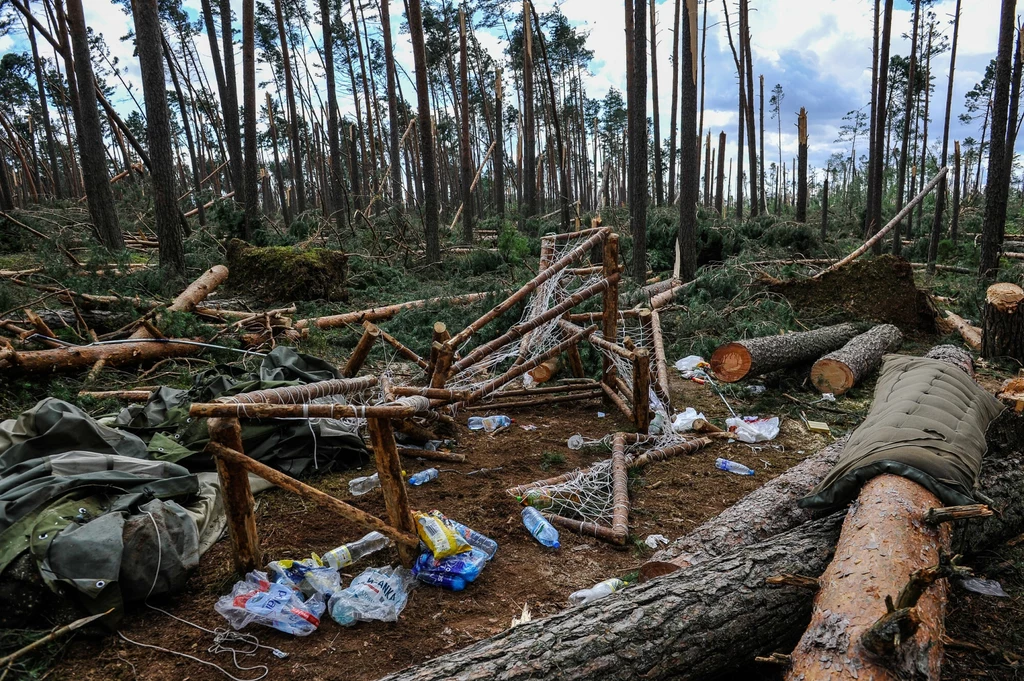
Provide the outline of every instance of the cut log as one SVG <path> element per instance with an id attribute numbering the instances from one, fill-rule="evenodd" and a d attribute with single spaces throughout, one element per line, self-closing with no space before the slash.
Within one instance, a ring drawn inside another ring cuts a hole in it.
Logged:
<path id="1" fill-rule="evenodd" d="M 154 360 L 197 355 L 205 349 L 201 346 L 183 343 L 179 340 L 160 341 L 156 340 L 140 340 L 136 342 L 119 344 L 63 347 L 46 350 L 0 354 L 0 372 L 7 370 L 29 373 L 50 373 L 81 370 L 92 366 L 101 359 L 105 360 L 105 366 L 110 367 L 132 365 Z"/>
<path id="2" fill-rule="evenodd" d="M 858 334 L 857 327 L 849 322 L 812 331 L 765 337 L 727 343 L 717 348 L 712 355 L 711 366 L 716 376 L 724 382 L 735 382 L 749 376 L 756 376 L 803 362 L 809 362 L 841 347 Z"/>
<path id="3" fill-rule="evenodd" d="M 982 347 L 982 328 L 971 325 L 967 320 L 952 312 L 947 310 L 945 314 L 947 322 L 960 334 L 966 344 L 972 349 L 976 351 L 981 351 Z"/>
<path id="4" fill-rule="evenodd" d="M 904 639 L 893 654 L 882 657 L 868 653 L 860 640 L 887 612 L 886 597 L 895 600 L 914 572 L 939 564 L 940 552 L 949 552 L 950 532 L 947 526 L 936 527 L 924 522 L 925 514 L 941 503 L 935 495 L 909 479 L 892 475 L 882 475 L 867 481 L 845 519 L 833 560 L 819 580 L 820 588 L 815 597 L 811 623 L 792 655 L 792 665 L 787 673 L 786 681 L 813 681 L 857 679 L 893 680 L 905 676 L 939 680 L 942 654 L 941 636 L 947 589 L 946 582 L 937 582 L 926 590 L 915 606 L 916 630 L 903 630 Z"/>
<path id="5" fill-rule="evenodd" d="M 1012 283 L 997 283 L 988 288 L 983 312 L 982 327 L 982 356 L 987 358 L 1006 357 L 1024 361 L 1024 310 L 1018 310 L 1019 306 L 1024 297 L 1024 289 Z"/>
<path id="6" fill-rule="evenodd" d="M 554 357 L 542 363 L 527 373 L 538 384 L 545 383 L 552 379 L 560 368 L 560 364 L 558 358 Z"/>
<path id="7" fill-rule="evenodd" d="M 897 350 L 903 341 L 903 335 L 896 326 L 889 324 L 875 326 L 866 332 L 855 337 L 838 350 L 822 357 L 812 367 L 810 375 L 813 384 L 820 392 L 841 395 L 857 384 L 880 365 L 883 355 Z"/>
<path id="8" fill-rule="evenodd" d="M 927 358 L 940 360 L 959 368 L 973 378 L 974 372 L 973 358 L 969 352 L 953 345 L 944 344 L 935 346 L 923 356 Z"/>
<path id="9" fill-rule="evenodd" d="M 544 678 L 577 679 L 706 679 L 770 653 L 790 649 L 803 632 L 810 617 L 814 591 L 798 586 L 770 587 L 767 578 L 791 573 L 815 579 L 825 571 L 839 535 L 843 512 L 806 522 L 790 530 L 748 546 L 741 543 L 721 556 L 706 556 L 700 563 L 583 606 L 519 626 L 460 650 L 386 677 L 387 681 L 500 678 L 510 680 Z M 990 449 L 981 469 L 980 486 L 1003 515 L 954 523 L 952 546 L 959 552 L 974 552 L 1024 532 L 1024 419 L 1007 410 L 990 425 Z M 741 532 L 750 522 L 767 516 L 746 514 L 723 526 L 724 531 Z M 997 427 L 1007 417 L 1015 420 Z"/>

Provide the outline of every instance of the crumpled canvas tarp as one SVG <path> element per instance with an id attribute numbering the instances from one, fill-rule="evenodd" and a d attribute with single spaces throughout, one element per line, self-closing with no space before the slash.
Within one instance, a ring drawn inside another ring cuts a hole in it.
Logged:
<path id="1" fill-rule="evenodd" d="M 208 440 L 205 419 L 192 419 L 187 412 L 193 400 L 209 401 L 218 396 L 339 377 L 338 371 L 324 361 L 281 347 L 264 358 L 256 373 L 229 366 L 213 368 L 197 376 L 190 391 L 160 388 L 145 405 L 132 405 L 113 418 L 98 421 L 76 406 L 50 397 L 13 419 L 0 423 L 0 573 L 28 551 L 47 587 L 76 595 L 76 600 L 91 612 L 122 611 L 123 603 L 179 589 L 188 571 L 223 532 L 225 523 L 222 498 L 212 460 L 202 450 Z M 368 460 L 367 449 L 350 424 L 301 420 L 243 422 L 243 441 L 248 455 L 295 476 L 336 463 L 359 466 Z M 0 616 L 0 624 L 19 620 Z"/>
<path id="2" fill-rule="evenodd" d="M 907 477 L 931 491 L 947 505 L 976 504 L 976 482 L 987 447 L 985 435 L 988 424 L 1002 411 L 1002 405 L 960 369 L 938 360 L 900 355 L 886 355 L 876 386 L 873 404 L 864 421 L 851 435 L 841 458 L 826 477 L 799 505 L 808 508 L 834 508 L 853 500 L 866 480 L 885 473 Z"/>

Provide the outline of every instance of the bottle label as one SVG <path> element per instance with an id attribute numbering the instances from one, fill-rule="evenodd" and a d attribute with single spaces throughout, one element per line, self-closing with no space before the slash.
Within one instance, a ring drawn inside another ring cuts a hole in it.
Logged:
<path id="1" fill-rule="evenodd" d="M 353 562 L 352 559 L 351 552 L 347 545 L 344 545 L 329 552 L 324 558 L 325 560 L 332 558 L 337 561 L 339 567 L 347 566 Z"/>

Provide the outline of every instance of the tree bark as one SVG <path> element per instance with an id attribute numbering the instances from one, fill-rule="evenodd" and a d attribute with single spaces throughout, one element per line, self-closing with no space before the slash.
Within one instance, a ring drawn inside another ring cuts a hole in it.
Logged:
<path id="1" fill-rule="evenodd" d="M 258 167 L 256 113 L 255 28 L 254 15 L 255 0 L 242 0 L 242 39 L 244 124 L 245 132 L 244 140 L 245 152 L 243 175 L 245 218 L 243 225 L 243 238 L 250 241 L 260 223 L 260 214 L 258 200 Z"/>
<path id="2" fill-rule="evenodd" d="M 983 313 L 982 330 L 982 356 L 988 358 L 1006 357 L 1024 361 L 1024 310 L 1020 309 L 1020 304 L 1024 299 L 1024 290 L 1012 283 L 998 283 L 988 287 Z"/>
<path id="3" fill-rule="evenodd" d="M 950 237 L 954 244 L 958 239 L 961 190 L 961 165 L 960 142 L 955 140 L 954 147 L 954 175 L 952 204 L 951 208 Z"/>
<path id="4" fill-rule="evenodd" d="M 1011 159 L 1015 150 L 1006 147 L 1011 78 L 1011 60 L 1016 10 L 1016 0 L 1003 0 L 1002 5 L 992 104 L 988 171 L 985 193 L 985 208 L 981 244 L 981 254 L 979 266 L 979 277 L 992 278 L 996 276 L 999 266 L 999 258 L 1005 227 L 1009 186 L 1011 179 L 1008 172 L 1010 165 L 1006 158 L 1007 154 Z M 1018 122 L 1014 120 L 1010 124 L 1014 129 Z"/>
<path id="5" fill-rule="evenodd" d="M 927 358 L 940 360 L 957 367 L 973 378 L 975 374 L 973 363 L 973 359 L 971 353 L 959 347 L 952 345 L 940 345 L 935 346 L 924 355 Z"/>
<path id="6" fill-rule="evenodd" d="M 853 338 L 841 348 L 822 357 L 813 365 L 810 375 L 812 384 L 822 393 L 843 394 L 862 380 L 879 366 L 885 354 L 896 351 L 903 341 L 903 336 L 898 328 L 890 324 L 876 326 L 867 332 Z"/>
<path id="7" fill-rule="evenodd" d="M 74 57 L 74 68 L 77 82 L 83 85 L 79 89 L 78 143 L 90 215 L 102 245 L 110 251 L 124 250 L 124 242 L 117 215 L 106 164 L 102 130 L 97 106 L 96 91 L 92 85 L 95 81 L 82 4 L 82 0 L 67 0 L 67 20 Z"/>
<path id="8" fill-rule="evenodd" d="M 796 222 L 805 223 L 807 219 L 808 187 L 808 150 L 807 117 L 805 108 L 801 107 L 798 119 L 798 181 L 796 215 Z"/>
<path id="9" fill-rule="evenodd" d="M 499 218 L 503 220 L 505 215 L 504 144 L 504 122 L 503 95 L 501 75 L 502 71 L 500 67 L 496 67 L 495 72 L 495 142 L 493 175 L 494 179 L 495 191 L 496 212 Z"/>
<path id="10" fill-rule="evenodd" d="M 244 178 L 243 168 L 245 164 L 243 155 L 239 107 L 238 103 L 234 51 L 233 27 L 231 19 L 231 0 L 221 0 L 221 26 L 222 34 L 225 82 L 226 88 L 223 99 L 225 134 L 228 142 L 230 166 L 232 174 L 233 187 L 235 191 L 235 200 L 244 206 L 248 206 L 247 197 L 248 188 Z M 243 42 L 243 71 L 244 67 L 244 40 Z"/>
<path id="11" fill-rule="evenodd" d="M 715 204 L 715 209 L 719 216 L 724 217 L 724 201 L 725 165 L 725 155 L 726 133 L 721 130 L 719 138 L 717 166 L 716 181 Z"/>
<path id="12" fill-rule="evenodd" d="M 389 123 L 391 179 L 393 201 L 396 207 L 402 208 L 404 204 L 402 196 L 400 156 L 400 143 L 399 132 L 401 125 L 399 120 L 396 87 L 397 78 L 391 27 L 389 0 L 381 0 L 380 9 L 386 66 L 386 81 Z M 330 94 L 333 99 L 335 95 L 332 88 Z M 321 0 L 322 4 L 329 0 Z"/>
<path id="13" fill-rule="evenodd" d="M 169 116 L 163 67 L 163 40 L 156 0 L 133 0 L 132 5 L 136 36 L 136 47 L 138 52 L 146 107 L 146 123 L 150 157 L 153 163 L 151 174 L 154 196 L 154 219 L 159 245 L 160 267 L 172 278 L 183 277 L 185 269 L 184 254 L 176 194 Z"/>
<path id="14" fill-rule="evenodd" d="M 696 74 L 697 37 L 696 33 L 697 11 L 696 0 L 685 0 L 685 10 L 682 23 L 681 75 L 680 92 L 682 101 L 680 119 L 681 126 L 680 141 L 680 214 L 678 240 L 680 251 L 680 278 L 685 282 L 695 278 L 697 266 L 696 257 L 697 205 L 699 187 L 699 173 L 697 169 L 697 83 Z M 719 164 L 719 199 L 721 196 L 721 166 L 724 161 L 724 144 L 720 147 Z"/>
<path id="15" fill-rule="evenodd" d="M 646 14 L 647 4 L 645 0 L 633 0 L 633 37 L 627 48 L 632 50 L 632 73 L 627 100 L 627 113 L 629 117 L 629 139 L 628 152 L 629 178 L 628 182 L 630 230 L 632 237 L 632 277 L 642 283 L 646 280 L 647 264 L 647 247 L 648 162 L 647 105 L 647 23 Z M 693 140 L 696 135 L 691 133 L 687 146 L 694 146 Z M 690 207 L 695 211 L 696 197 Z M 687 167 L 693 169 L 697 167 L 696 162 Z"/>
<path id="16" fill-rule="evenodd" d="M 274 0 L 274 6 L 283 64 L 285 85 L 289 116 L 289 127 L 292 150 L 291 161 L 292 179 L 296 189 L 298 213 L 305 212 L 306 206 L 305 185 L 302 168 L 302 159 L 301 142 L 299 132 L 299 121 L 296 107 L 290 55 L 287 36 L 281 4 L 281 0 Z M 249 131 L 247 126 L 247 137 Z"/>
<path id="17" fill-rule="evenodd" d="M 674 204 L 676 193 L 676 175 L 677 161 L 676 157 L 677 145 L 677 119 L 679 103 L 679 73 L 680 17 L 683 0 L 674 0 L 674 19 L 672 35 L 673 40 L 672 57 L 672 87 L 670 125 L 668 187 L 668 204 Z"/>
<path id="18" fill-rule="evenodd" d="M 961 9 L 961 0 L 957 0 L 955 5 L 950 62 L 947 80 L 947 94 L 943 128 L 940 166 L 946 166 L 948 158 L 949 132 L 950 125 L 956 57 Z M 937 259 L 938 246 L 942 235 L 947 193 L 947 178 L 943 177 L 937 189 L 936 200 L 933 217 L 933 221 L 929 244 L 927 264 L 929 272 L 934 273 Z M 958 184 L 958 173 L 954 179 L 954 184 Z"/>
<path id="19" fill-rule="evenodd" d="M 52 186 L 55 198 L 64 199 L 64 191 L 62 186 L 60 166 L 58 165 L 55 141 L 50 118 L 47 98 L 44 83 L 41 58 L 39 57 L 34 28 L 32 21 L 28 21 L 28 35 L 31 47 L 40 105 L 40 113 L 44 123 L 48 156 L 50 164 L 52 179 Z M 26 0 L 26 8 L 30 7 L 30 0 Z"/>
<path id="20" fill-rule="evenodd" d="M 460 64 L 459 69 L 461 121 L 460 144 L 461 195 L 464 209 L 462 213 L 463 223 L 462 241 L 470 245 L 473 240 L 473 211 L 470 204 L 473 173 L 473 165 L 470 144 L 470 126 L 467 37 L 465 11 L 460 8 L 459 13 L 459 34 Z"/>
<path id="21" fill-rule="evenodd" d="M 868 207 L 866 218 L 866 236 L 872 236 L 882 227 L 882 216 L 883 171 L 885 163 L 886 148 L 885 139 L 882 133 L 886 129 L 888 73 L 893 6 L 893 0 L 885 0 L 882 35 L 878 60 L 878 83 L 873 98 L 876 112 L 875 137 L 869 158 L 869 174 L 873 185 L 869 194 L 871 203 Z M 874 244 L 873 251 L 876 255 L 882 252 L 881 240 Z"/>
<path id="22" fill-rule="evenodd" d="M 750 212 L 751 217 L 757 217 L 760 212 L 761 200 L 758 193 L 758 170 L 756 134 L 754 112 L 754 98 L 751 42 L 749 20 L 749 0 L 740 0 L 739 4 L 740 24 L 739 35 L 745 71 L 746 99 L 746 115 L 747 141 L 749 166 Z"/>
<path id="23" fill-rule="evenodd" d="M 712 355 L 711 366 L 719 380 L 732 383 L 748 376 L 758 376 L 772 371 L 815 359 L 842 346 L 857 335 L 856 325 L 845 323 L 811 331 L 764 337 L 727 343 L 717 348 Z"/>
<path id="24" fill-rule="evenodd" d="M 438 226 L 437 172 L 431 123 L 429 89 L 421 7 L 420 0 L 408 0 L 408 20 L 415 64 L 415 74 L 417 97 L 417 111 L 420 140 L 420 153 L 422 165 L 422 179 L 424 187 L 424 222 L 426 259 L 428 263 L 437 263 L 441 259 Z"/>
<path id="25" fill-rule="evenodd" d="M 655 206 L 661 206 L 664 202 L 663 173 L 661 149 L 660 120 L 660 104 L 658 86 L 658 79 L 656 49 L 657 39 L 656 6 L 655 0 L 650 0 L 650 45 L 652 96 L 653 108 L 652 112 L 653 124 L 653 142 L 655 201 Z"/>
<path id="26" fill-rule="evenodd" d="M 537 214 L 536 179 L 536 168 L 537 164 L 535 134 L 534 105 L 532 32 L 530 15 L 531 13 L 530 0 L 523 0 L 523 94 L 523 118 L 521 135 L 523 144 L 522 197 L 522 217 L 530 218 Z"/>
<path id="27" fill-rule="evenodd" d="M 341 234 L 343 227 L 341 189 L 343 181 L 341 158 L 342 152 L 341 147 L 333 49 L 333 26 L 330 0 L 320 0 L 321 21 L 323 29 L 323 46 L 326 82 L 328 99 L 327 128 L 330 178 L 325 189 L 328 197 L 327 205 L 334 216 L 337 232 Z M 384 35 L 389 87 L 389 108 L 394 94 L 392 72 L 394 66 L 392 62 L 393 57 L 390 53 L 390 24 L 388 12 L 388 0 L 381 0 L 381 16 Z M 392 144 L 395 148 L 392 154 L 392 162 L 397 164 L 397 134 L 396 121 L 392 119 Z M 401 189 L 399 185 L 397 196 L 400 201 Z"/>
<path id="28" fill-rule="evenodd" d="M 902 129 L 901 148 L 897 184 L 897 194 L 896 205 L 902 207 L 904 200 L 909 157 L 908 153 L 910 134 L 910 126 L 914 104 L 917 58 L 918 30 L 921 3 L 917 2 L 914 6 L 913 23 L 906 92 L 903 124 Z M 893 232 L 892 253 L 900 256 L 902 246 L 901 221 L 895 225 Z"/>
<path id="29" fill-rule="evenodd" d="M 827 234 L 829 212 L 829 183 L 828 174 L 826 171 L 826 177 L 823 184 L 821 204 L 822 208 L 821 223 L 821 232 L 820 236 L 823 243 L 825 242 Z"/>

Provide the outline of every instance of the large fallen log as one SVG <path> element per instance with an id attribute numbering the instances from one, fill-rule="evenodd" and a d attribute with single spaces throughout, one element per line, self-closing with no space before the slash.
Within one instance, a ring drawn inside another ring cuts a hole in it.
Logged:
<path id="1" fill-rule="evenodd" d="M 736 382 L 748 376 L 756 376 L 803 362 L 809 362 L 843 346 L 858 333 L 856 325 L 845 323 L 811 331 L 764 337 L 727 343 L 717 348 L 711 357 L 711 367 L 717 377 L 724 382 Z"/>
<path id="2" fill-rule="evenodd" d="M 170 312 L 190 312 L 215 289 L 228 278 L 228 268 L 222 265 L 215 265 L 204 273 L 187 287 L 166 309 Z M 151 330 L 144 326 L 140 326 L 129 338 L 134 339 L 144 339 L 156 337 Z"/>
<path id="3" fill-rule="evenodd" d="M 784 533 L 733 550 L 586 605 L 519 626 L 455 652 L 385 677 L 389 681 L 418 681 L 449 679 L 510 679 L 560 678 L 569 679 L 707 679 L 774 651 L 792 649 L 810 619 L 813 591 L 799 586 L 770 587 L 765 579 L 789 573 L 817 579 L 830 561 L 842 521 L 843 512 L 804 523 Z M 957 522 L 953 535 L 953 550 L 975 552 L 1024 530 L 1024 419 L 1007 410 L 989 427 L 999 433 L 992 441 L 980 475 L 980 486 L 1003 516 Z"/>
<path id="4" fill-rule="evenodd" d="M 421 308 L 430 305 L 459 305 L 468 304 L 485 299 L 491 294 L 482 292 L 448 297 L 440 297 L 413 301 L 392 305 L 384 306 L 353 312 L 300 320 L 295 322 L 294 327 L 300 330 L 311 327 L 323 329 L 335 328 L 349 324 L 360 324 L 366 321 L 375 322 L 389 319 L 403 310 Z"/>
<path id="5" fill-rule="evenodd" d="M 889 324 L 875 326 L 868 331 L 853 338 L 841 348 L 820 358 L 812 367 L 810 374 L 812 384 L 821 392 L 841 395 L 857 384 L 880 365 L 884 354 L 896 351 L 903 341 L 903 335 L 896 326 Z"/>
<path id="6" fill-rule="evenodd" d="M 107 367 L 132 365 L 154 360 L 192 356 L 200 353 L 204 349 L 201 345 L 179 339 L 152 339 L 128 342 L 80 346 L 71 346 L 45 350 L 20 352 L 10 349 L 6 352 L 0 351 L 0 373 L 6 370 L 22 373 L 53 373 L 79 370 L 91 367 L 101 359 Z"/>
<path id="7" fill-rule="evenodd" d="M 946 313 L 946 323 L 959 333 L 967 345 L 976 351 L 981 351 L 982 345 L 982 328 L 971 325 L 967 320 L 952 312 L 947 310 Z"/>

